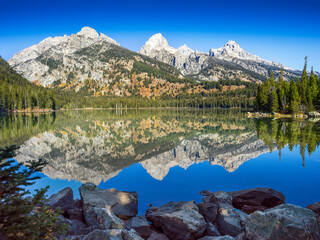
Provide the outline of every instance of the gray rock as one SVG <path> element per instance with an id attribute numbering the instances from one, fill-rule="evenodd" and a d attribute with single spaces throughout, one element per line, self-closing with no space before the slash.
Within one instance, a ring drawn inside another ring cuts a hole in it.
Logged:
<path id="1" fill-rule="evenodd" d="M 217 237 L 211 236 L 206 236 L 202 238 L 198 239 L 201 240 L 234 240 L 234 238 L 228 235 L 224 235 L 226 236 L 215 236 Z"/>
<path id="2" fill-rule="evenodd" d="M 211 197 L 213 194 L 213 192 L 206 190 L 204 190 L 200 192 L 200 195 L 204 196 L 203 201 L 205 203 L 211 202 L 210 201 Z"/>
<path id="3" fill-rule="evenodd" d="M 107 209 L 103 208 L 92 207 L 88 206 L 90 207 L 84 207 L 84 212 L 85 222 L 90 226 L 94 228 L 105 230 L 106 229 L 123 229 L 126 227 L 125 226 L 124 222 L 115 215 L 111 213 Z"/>
<path id="4" fill-rule="evenodd" d="M 99 230 L 97 229 L 95 230 L 84 237 L 84 240 L 143 240 L 134 230 L 130 230 L 130 231 L 116 229 L 106 230 Z"/>
<path id="5" fill-rule="evenodd" d="M 83 240 L 123 240 L 121 231 L 116 229 L 108 230 L 101 230 L 97 229 L 93 231 L 92 232 L 85 236 Z"/>
<path id="6" fill-rule="evenodd" d="M 69 209 L 68 211 L 69 219 L 75 219 L 83 222 L 84 220 L 84 214 L 83 209 L 79 208 L 72 208 L 74 209 Z"/>
<path id="7" fill-rule="evenodd" d="M 132 229 L 128 231 L 124 230 L 122 230 L 122 236 L 124 240 L 143 240 L 143 238 L 133 229 Z"/>
<path id="8" fill-rule="evenodd" d="M 84 235 L 89 233 L 90 231 L 90 230 L 85 223 L 82 222 L 75 219 L 73 220 L 68 220 L 70 224 L 70 229 L 69 229 L 67 234 L 70 235 Z"/>
<path id="9" fill-rule="evenodd" d="M 76 199 L 73 201 L 73 205 L 72 208 L 83 208 L 83 205 L 81 200 L 80 199 Z"/>
<path id="10" fill-rule="evenodd" d="M 224 206 L 223 204 L 219 206 L 219 211 L 217 220 L 215 224 L 222 236 L 223 235 L 229 235 L 234 237 L 243 232 L 244 232 L 244 228 L 242 226 L 242 222 L 246 219 L 248 215 L 242 212 L 238 211 L 236 211 L 232 206 L 225 204 Z"/>
<path id="11" fill-rule="evenodd" d="M 204 200 L 207 202 L 199 204 L 199 209 L 201 213 L 205 216 L 207 221 L 212 223 L 216 226 L 218 230 L 221 235 L 229 235 L 234 237 L 245 231 L 242 226 L 242 223 L 247 216 L 245 213 L 235 210 L 232 205 L 232 196 L 227 192 L 222 191 L 214 192 L 207 191 L 203 191 L 199 194 L 206 196 Z"/>
<path id="12" fill-rule="evenodd" d="M 115 189 L 104 189 L 106 190 L 99 189 L 92 183 L 87 183 L 82 185 L 79 189 L 81 198 L 84 206 L 84 208 L 92 207 L 105 208 L 112 213 L 124 220 L 126 220 L 136 216 L 137 212 L 138 197 L 136 192 L 128 192 L 118 191 Z"/>
<path id="13" fill-rule="evenodd" d="M 254 189 L 250 189 L 240 190 L 242 191 L 229 192 L 229 193 L 232 197 L 232 205 L 236 208 L 248 214 L 253 212 L 257 210 L 263 211 L 265 210 L 282 204 L 285 203 L 285 198 L 283 194 L 271 188 L 252 188 Z"/>
<path id="14" fill-rule="evenodd" d="M 62 216 L 59 216 L 60 221 L 57 223 L 58 225 L 63 223 L 64 224 L 68 225 L 69 227 L 68 232 L 67 230 L 67 235 L 85 235 L 89 233 L 90 231 L 90 230 L 85 223 L 81 222 L 77 220 L 71 220 L 66 218 Z"/>
<path id="15" fill-rule="evenodd" d="M 149 208 L 146 212 L 146 216 L 147 220 L 152 222 L 152 225 L 158 228 L 161 228 L 164 233 L 172 239 L 180 240 L 181 239 L 196 239 L 202 237 L 206 229 L 207 225 L 203 216 L 199 212 L 198 208 L 193 201 L 187 202 L 181 201 L 183 202 L 171 202 L 157 208 L 153 207 Z"/>
<path id="16" fill-rule="evenodd" d="M 232 206 L 232 197 L 229 193 L 222 191 L 217 191 L 219 192 L 215 192 L 211 194 L 211 197 L 209 202 L 211 203 L 215 203 L 219 205 L 225 204 L 228 205 Z"/>
<path id="17" fill-rule="evenodd" d="M 317 202 L 312 204 L 308 206 L 307 207 L 307 208 L 313 211 L 318 214 L 320 214 L 320 202 Z"/>
<path id="18" fill-rule="evenodd" d="M 73 235 L 71 236 L 67 236 L 67 239 L 70 240 L 83 240 L 85 236 L 81 235 Z M 61 238 L 58 239 L 60 240 L 65 240 L 65 237 L 61 237 Z"/>
<path id="19" fill-rule="evenodd" d="M 129 228 L 133 228 L 140 236 L 146 239 L 151 235 L 151 230 L 150 226 L 145 217 L 146 216 L 137 216 L 130 219 L 126 222 L 126 224 Z"/>
<path id="20" fill-rule="evenodd" d="M 310 239 L 310 236 L 306 230 L 306 227 L 311 226 L 314 224 L 316 214 L 312 211 L 308 209 L 293 205 L 289 204 L 285 204 L 269 209 L 264 212 L 257 211 L 249 215 L 249 216 L 245 221 L 245 226 L 246 238 L 249 240 L 268 240 L 266 239 L 279 240 Z"/>
<path id="21" fill-rule="evenodd" d="M 219 231 L 214 224 L 210 223 L 208 223 L 207 229 L 204 235 L 207 236 L 221 236 L 220 232 Z"/>
<path id="22" fill-rule="evenodd" d="M 153 231 L 152 232 L 150 236 L 147 240 L 170 240 L 167 236 L 161 233 L 160 233 Z"/>
<path id="23" fill-rule="evenodd" d="M 245 232 L 244 232 L 242 233 L 241 233 L 235 237 L 233 238 L 236 240 L 246 240 Z"/>
<path id="24" fill-rule="evenodd" d="M 217 219 L 219 206 L 215 203 L 211 203 L 207 202 L 209 203 L 201 203 L 197 205 L 199 209 L 199 211 L 204 217 L 207 222 L 209 222 L 214 223 L 216 219 Z"/>
<path id="25" fill-rule="evenodd" d="M 45 203 L 49 206 L 54 210 L 59 207 L 62 209 L 60 210 L 66 211 L 73 207 L 73 192 L 71 188 L 69 187 L 67 187 L 57 193 L 50 196 L 47 202 Z"/>

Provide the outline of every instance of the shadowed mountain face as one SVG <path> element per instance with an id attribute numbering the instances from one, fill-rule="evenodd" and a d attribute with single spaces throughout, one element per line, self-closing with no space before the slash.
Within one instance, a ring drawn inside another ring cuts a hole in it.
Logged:
<path id="1" fill-rule="evenodd" d="M 161 180 L 166 176 L 171 168 L 177 166 L 186 169 L 193 164 L 209 160 L 210 165 L 220 165 L 230 172 L 236 171 L 239 166 L 245 162 L 271 150 L 276 146 L 280 149 L 296 139 L 303 141 L 301 136 L 295 136 L 294 140 L 281 137 L 282 132 L 289 133 L 294 130 L 297 135 L 304 133 L 306 139 L 313 142 L 307 143 L 311 152 L 313 144 L 318 144 L 320 140 L 318 136 L 310 133 L 315 132 L 315 123 L 309 122 L 289 122 L 247 119 L 244 113 L 237 111 L 166 111 L 132 110 L 127 112 L 103 111 L 70 111 L 36 116 L 10 115 L 5 118 L 1 118 L 1 146 L 10 145 L 14 143 L 21 143 L 16 159 L 20 162 L 42 158 L 49 163 L 43 170 L 44 174 L 52 178 L 66 179 L 99 184 L 101 180 L 105 181 L 117 175 L 122 169 L 139 162 L 154 179 Z M 7 132 L 5 126 L 9 126 L 12 130 Z"/>

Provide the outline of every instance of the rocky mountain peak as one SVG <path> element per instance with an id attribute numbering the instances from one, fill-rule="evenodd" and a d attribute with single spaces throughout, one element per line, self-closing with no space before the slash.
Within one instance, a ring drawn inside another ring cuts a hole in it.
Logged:
<path id="1" fill-rule="evenodd" d="M 217 49 L 210 49 L 209 54 L 209 55 L 225 60 L 236 58 L 245 60 L 249 60 L 258 62 L 262 62 L 263 61 L 267 63 L 268 62 L 261 59 L 261 58 L 255 55 L 249 53 L 244 50 L 234 41 L 230 40 L 222 47 Z"/>
<path id="2" fill-rule="evenodd" d="M 181 46 L 178 48 L 178 51 L 183 55 L 188 56 L 193 53 L 195 52 L 185 44 Z"/>
<path id="3" fill-rule="evenodd" d="M 93 39 L 97 39 L 99 36 L 98 32 L 94 29 L 89 27 L 83 27 L 80 32 L 79 32 L 75 35 L 79 36 L 83 36 L 88 37 Z"/>
<path id="4" fill-rule="evenodd" d="M 239 43 L 238 45 L 235 41 L 231 40 L 229 41 L 223 46 L 226 47 L 233 49 L 239 49 L 243 50 L 244 49 L 240 48 Z"/>
<path id="5" fill-rule="evenodd" d="M 149 55 L 151 52 L 165 50 L 172 54 L 176 53 L 177 50 L 172 47 L 170 47 L 167 41 L 162 35 L 161 33 L 158 33 L 149 38 L 149 40 L 147 40 L 144 46 L 140 49 L 139 53 L 146 55 Z"/>
<path id="6" fill-rule="evenodd" d="M 57 65 L 65 66 L 67 58 L 70 62 L 75 58 L 74 53 L 81 49 L 91 46 L 95 44 L 99 44 L 102 46 L 109 46 L 111 44 L 119 45 L 116 41 L 101 33 L 100 36 L 97 31 L 89 27 L 83 27 L 80 32 L 67 36 L 68 35 L 53 37 L 49 37 L 37 44 L 23 50 L 13 56 L 14 57 L 7 62 L 19 73 L 20 73 L 31 82 L 37 82 L 43 86 L 47 86 L 53 83 L 57 79 L 60 74 L 61 77 L 61 71 L 56 70 Z M 54 67 L 54 72 L 55 76 L 48 74 L 50 67 Z M 48 61 L 43 61 L 43 59 L 51 59 L 48 65 Z M 54 65 L 51 61 L 55 61 Z M 74 65 L 70 63 L 72 67 Z"/>
<path id="7" fill-rule="evenodd" d="M 223 56 L 230 57 L 245 58 L 249 56 L 251 56 L 252 55 L 246 52 L 234 41 L 230 40 L 222 47 L 217 49 L 210 49 L 209 54 L 212 56 Z"/>

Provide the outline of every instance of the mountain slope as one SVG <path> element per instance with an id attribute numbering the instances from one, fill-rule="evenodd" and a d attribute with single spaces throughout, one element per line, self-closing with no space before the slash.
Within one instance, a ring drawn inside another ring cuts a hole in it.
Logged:
<path id="1" fill-rule="evenodd" d="M 160 96 L 165 93 L 175 95 L 179 89 L 185 87 L 189 88 L 194 81 L 185 78 L 178 70 L 171 66 L 155 60 L 121 47 L 112 39 L 102 34 L 99 35 L 93 28 L 84 27 L 79 33 L 69 36 L 49 38 L 36 45 L 24 50 L 13 57 L 9 62 L 13 67 L 30 81 L 43 86 L 51 87 L 57 89 L 65 89 L 83 92 L 96 95 L 121 96 L 130 96 L 134 95 L 149 96 Z"/>
<path id="2" fill-rule="evenodd" d="M 139 52 L 145 55 L 172 65 L 179 69 L 183 74 L 191 76 L 196 79 L 214 81 L 221 79 L 229 79 L 233 80 L 238 79 L 250 81 L 256 81 L 265 80 L 270 74 L 271 70 L 275 72 L 275 76 L 280 75 L 281 64 L 276 62 L 264 60 L 257 56 L 246 52 L 234 41 L 230 41 L 221 48 L 217 49 L 210 49 L 208 54 L 201 52 L 192 50 L 185 45 L 182 46 L 177 49 L 170 47 L 166 39 L 160 34 L 155 34 L 144 45 Z M 295 78 L 301 75 L 300 71 L 295 70 L 284 67 L 284 78 L 288 80 Z"/>
<path id="3" fill-rule="evenodd" d="M 120 46 L 112 39 L 102 34 L 98 34 L 94 29 L 84 27 L 79 33 L 69 36 L 50 38 L 15 55 L 9 62 L 13 67 L 30 81 L 36 84 L 59 90 L 66 90 L 86 95 L 114 97 L 146 97 L 153 100 L 160 99 L 166 101 L 175 100 L 176 104 L 172 102 L 169 106 L 199 106 L 222 106 L 226 101 L 228 106 L 239 106 L 240 102 L 245 106 L 252 105 L 254 93 L 257 88 L 247 83 L 238 82 L 218 82 L 207 84 L 196 81 L 200 75 L 193 78 L 184 76 L 178 69 L 171 65 L 164 59 L 157 59 L 158 53 L 151 58 L 142 54 L 131 51 Z M 155 41 L 150 42 L 152 49 L 157 49 L 157 46 L 166 46 L 166 51 L 179 54 L 180 58 L 186 58 L 193 51 L 185 45 L 176 50 L 168 46 L 166 40 L 160 35 L 154 37 Z M 233 64 L 221 60 L 215 60 L 221 63 L 216 67 L 217 71 L 212 76 L 220 73 L 220 69 Z M 229 79 L 247 79 L 242 77 L 244 70 L 235 78 Z M 194 58 L 195 66 L 202 59 Z M 254 77 L 247 75 L 253 82 Z M 240 68 L 236 64 L 234 68 Z M 227 98 L 221 98 L 222 94 Z M 218 80 L 217 76 L 214 80 Z"/>
<path id="4" fill-rule="evenodd" d="M 0 110 L 17 110 L 38 108 L 45 109 L 49 108 L 51 109 L 55 109 L 55 98 L 52 92 L 47 89 L 35 85 L 31 83 L 26 79 L 16 72 L 5 60 L 0 57 Z"/>

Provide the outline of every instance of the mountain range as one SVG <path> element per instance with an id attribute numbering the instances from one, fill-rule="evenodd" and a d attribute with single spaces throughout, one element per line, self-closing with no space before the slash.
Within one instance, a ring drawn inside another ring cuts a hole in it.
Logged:
<path id="1" fill-rule="evenodd" d="M 85 92 L 96 95 L 132 96 L 137 92 L 142 96 L 160 96 L 164 94 L 174 95 L 181 91 L 194 91 L 191 86 L 193 82 L 225 80 L 240 80 L 254 82 L 259 82 L 265 80 L 269 76 L 271 69 L 278 77 L 281 67 L 280 63 L 264 60 L 259 57 L 246 52 L 234 41 L 230 41 L 220 49 L 210 49 L 208 53 L 194 51 L 186 45 L 176 48 L 170 47 L 167 41 L 160 33 L 153 35 L 137 53 L 122 47 L 113 39 L 88 27 L 84 27 L 81 31 L 70 36 L 50 37 L 33 46 L 29 47 L 14 55 L 8 62 L 16 71 L 35 84 L 58 89 L 66 89 Z M 301 72 L 283 66 L 284 79 L 297 78 Z"/>

